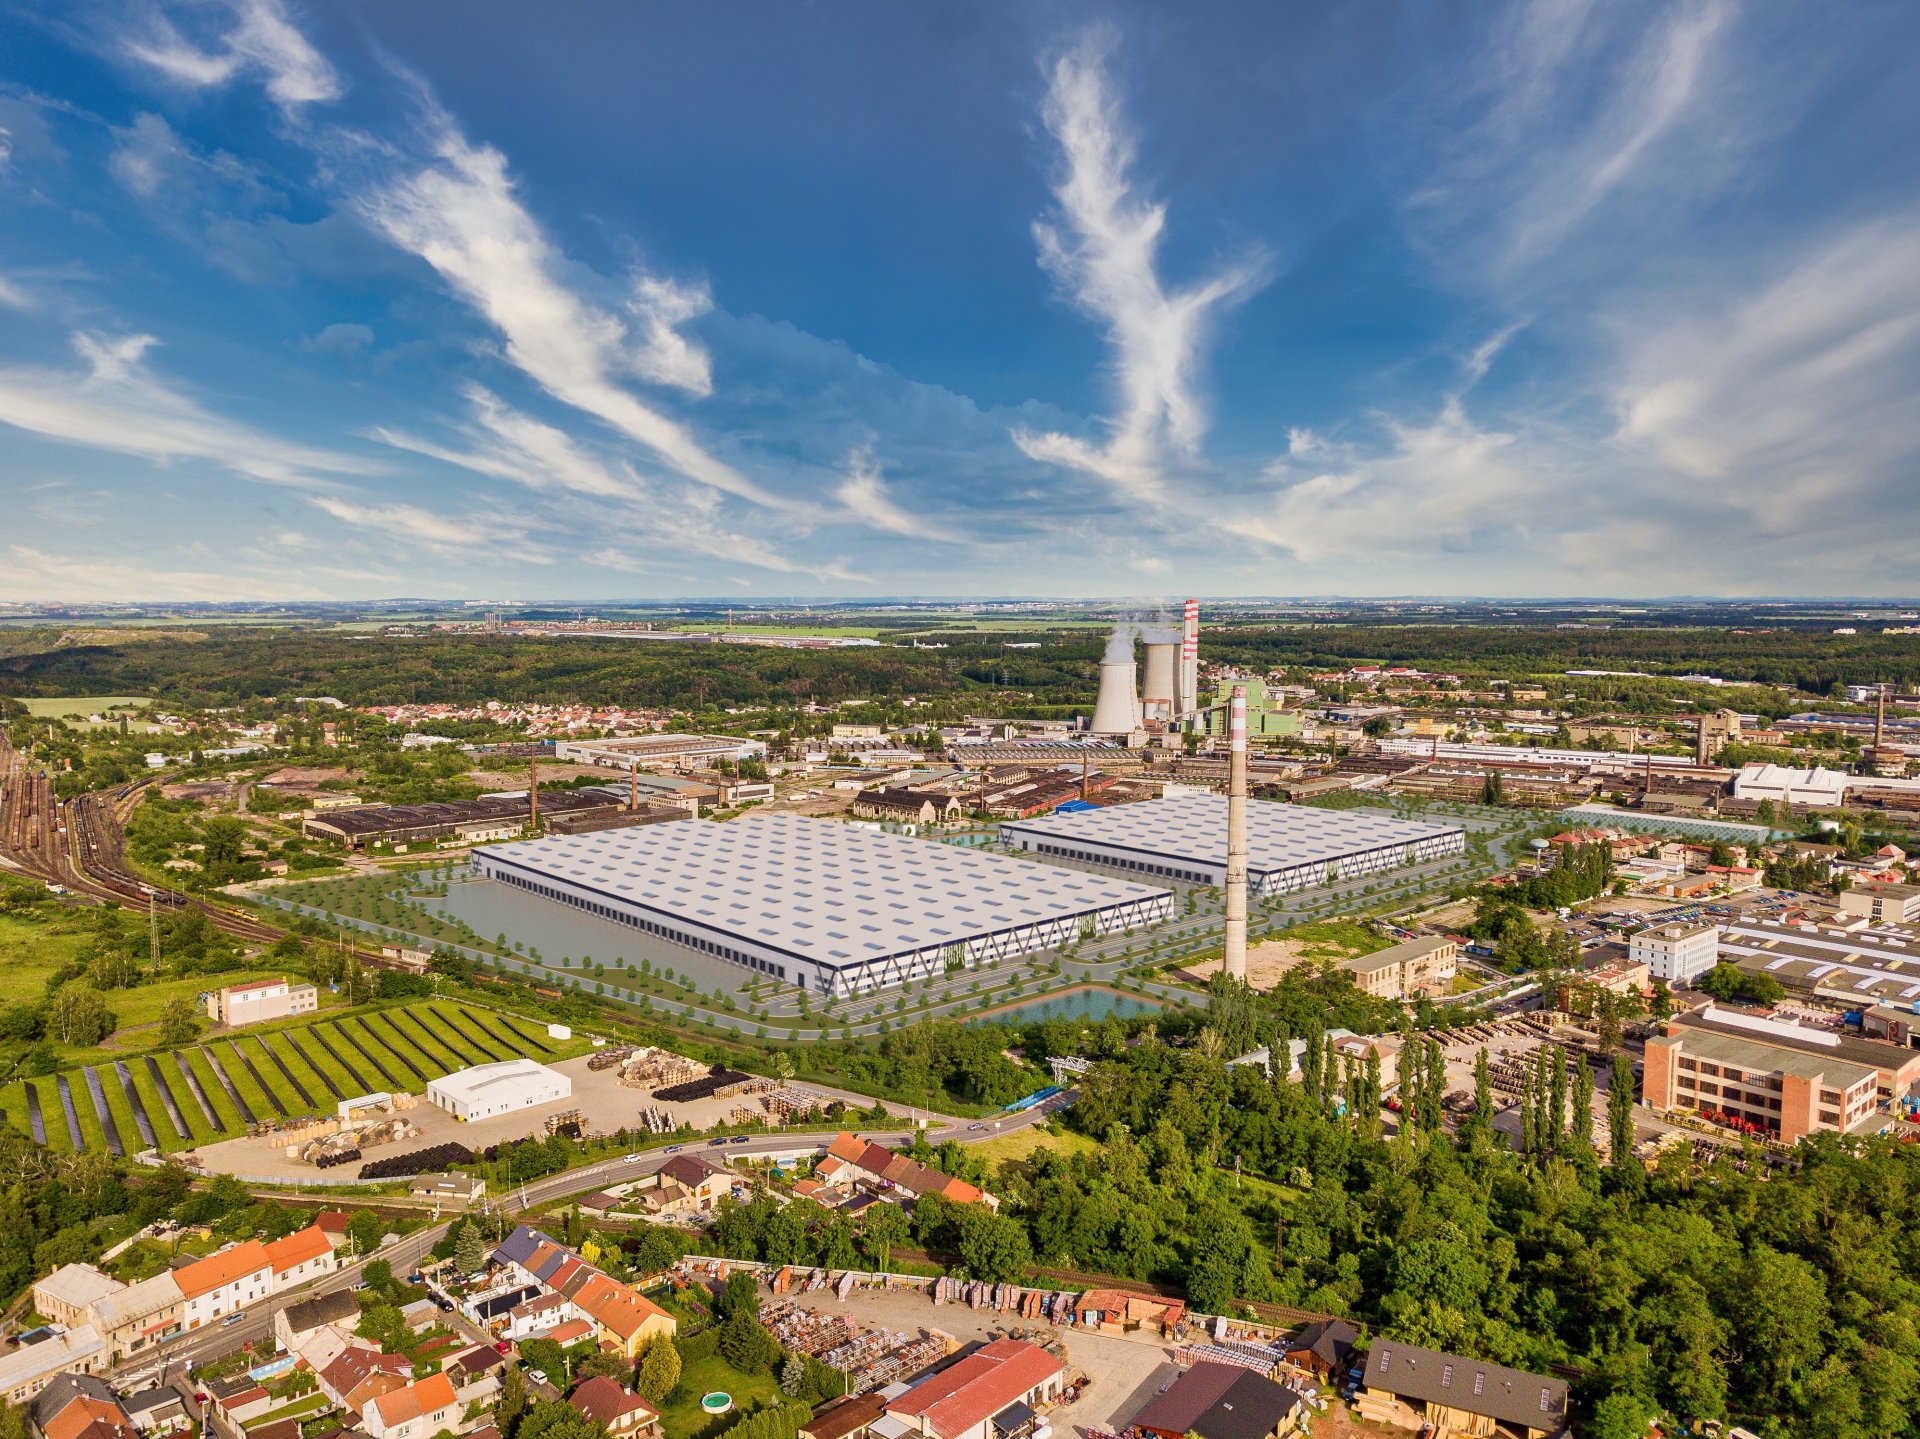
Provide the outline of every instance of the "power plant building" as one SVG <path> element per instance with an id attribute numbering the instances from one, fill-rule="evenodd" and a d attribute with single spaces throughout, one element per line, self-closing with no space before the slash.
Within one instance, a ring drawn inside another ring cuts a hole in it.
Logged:
<path id="1" fill-rule="evenodd" d="M 852 995 L 943 973 L 953 959 L 969 967 L 1071 942 L 1086 928 L 1108 934 L 1167 919 L 1173 911 L 1170 891 L 827 820 L 790 815 L 769 815 L 723 823 L 699 820 L 476 849 L 472 866 L 484 876 L 822 994 Z"/>
<path id="2" fill-rule="evenodd" d="M 1227 875 L 1228 798 L 1215 794 L 1187 793 L 1156 800 L 1005 823 L 999 828 L 1004 842 L 1016 850 L 1130 871 L 1151 878 L 1224 887 Z M 1253 896 L 1266 897 L 1464 853 L 1465 835 L 1463 828 L 1402 820 L 1358 810 L 1330 810 L 1265 801 L 1248 803 L 1248 888 Z"/>

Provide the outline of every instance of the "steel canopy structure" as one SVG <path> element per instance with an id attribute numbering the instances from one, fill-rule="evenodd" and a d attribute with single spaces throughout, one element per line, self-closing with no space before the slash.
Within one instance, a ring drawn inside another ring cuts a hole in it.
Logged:
<path id="1" fill-rule="evenodd" d="M 1173 896 L 1166 890 L 834 821 L 789 815 L 758 815 L 725 822 L 694 820 L 475 849 L 471 865 L 487 877 L 824 994 L 857 994 L 942 973 L 951 961 L 973 967 L 1070 942 L 1087 929 L 1108 934 L 1171 917 Z"/>

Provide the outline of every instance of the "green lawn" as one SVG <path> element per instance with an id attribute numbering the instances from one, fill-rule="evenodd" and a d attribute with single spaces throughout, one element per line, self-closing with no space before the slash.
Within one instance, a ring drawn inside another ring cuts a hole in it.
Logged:
<path id="1" fill-rule="evenodd" d="M 738 1422 L 741 1410 L 766 1402 L 777 1402 L 780 1396 L 776 1380 L 772 1374 L 744 1375 L 716 1355 L 692 1362 L 683 1370 L 680 1383 L 662 1406 L 661 1422 L 666 1439 L 702 1439 Z M 700 1407 L 701 1396 L 717 1390 L 733 1395 L 735 1411 L 717 1417 L 707 1415 Z"/>

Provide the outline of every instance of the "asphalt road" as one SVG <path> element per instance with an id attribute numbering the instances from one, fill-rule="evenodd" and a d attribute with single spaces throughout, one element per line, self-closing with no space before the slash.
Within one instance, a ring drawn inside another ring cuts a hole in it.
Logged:
<path id="1" fill-rule="evenodd" d="M 365 1265 L 375 1259 L 386 1259 L 397 1276 L 415 1270 L 450 1228 L 450 1219 L 403 1237 L 396 1243 L 289 1293 L 274 1295 L 243 1311 L 238 1322 L 218 1324 L 176 1337 L 110 1372 L 109 1377 L 119 1384 L 146 1374 L 158 1377 L 162 1363 L 201 1362 L 227 1354 L 250 1342 L 263 1354 L 273 1351 L 272 1318 L 290 1302 L 359 1285 Z M 496 1197 L 512 1212 L 657 1173 L 673 1155 L 684 1152 L 707 1154 L 718 1161 L 771 1155 L 811 1147 L 824 1152 L 831 1136 L 823 1135 L 754 1135 L 720 1145 L 698 1140 L 643 1152 L 632 1162 L 622 1157 L 538 1179 Z M 929 1143 L 938 1144 L 949 1139 L 971 1144 L 1027 1129 L 1044 1120 L 1059 1101 L 1025 1111 L 972 1122 L 935 1115 L 925 1132 Z M 911 1136 L 901 1128 L 891 1127 L 866 1132 L 866 1138 L 904 1146 Z"/>

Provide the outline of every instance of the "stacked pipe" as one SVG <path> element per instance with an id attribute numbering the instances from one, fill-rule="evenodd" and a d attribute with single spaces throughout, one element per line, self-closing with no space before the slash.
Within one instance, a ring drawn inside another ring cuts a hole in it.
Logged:
<path id="1" fill-rule="evenodd" d="M 1246 719 L 1246 686 L 1236 684 L 1231 691 L 1229 718 L 1230 767 L 1228 801 L 1228 828 L 1225 883 L 1226 899 L 1224 970 L 1231 978 L 1246 981 L 1248 844 L 1247 837 L 1247 800 L 1248 784 Z"/>

